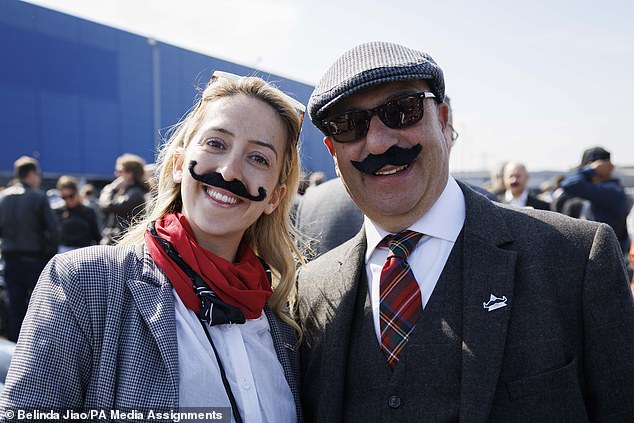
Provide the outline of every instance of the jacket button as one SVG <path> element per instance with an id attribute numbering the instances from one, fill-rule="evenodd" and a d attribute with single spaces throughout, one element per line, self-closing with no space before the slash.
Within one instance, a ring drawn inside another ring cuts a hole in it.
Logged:
<path id="1" fill-rule="evenodd" d="M 401 398 L 398 396 L 394 395 L 390 397 L 388 401 L 388 406 L 393 409 L 399 408 L 401 404 Z"/>

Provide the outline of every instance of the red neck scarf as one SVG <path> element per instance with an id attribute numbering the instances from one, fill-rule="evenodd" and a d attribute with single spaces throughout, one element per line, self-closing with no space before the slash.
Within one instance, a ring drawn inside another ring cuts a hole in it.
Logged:
<path id="1" fill-rule="evenodd" d="M 185 217 L 179 213 L 170 213 L 155 222 L 155 230 L 160 237 L 170 242 L 182 258 L 224 302 L 240 309 L 248 320 L 260 317 L 265 304 L 272 294 L 271 287 L 262 264 L 251 248 L 243 241 L 238 248 L 236 264 L 228 261 L 199 246 Z M 191 280 L 186 274 L 168 255 L 156 239 L 146 230 L 145 242 L 151 257 L 166 275 L 186 307 L 198 314 L 202 303 L 194 290 Z"/>

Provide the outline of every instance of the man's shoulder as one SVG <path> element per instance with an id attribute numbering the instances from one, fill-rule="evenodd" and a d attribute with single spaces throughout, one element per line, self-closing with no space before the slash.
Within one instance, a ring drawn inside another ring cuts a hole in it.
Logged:
<path id="1" fill-rule="evenodd" d="M 572 218 L 563 214 L 551 211 L 528 208 L 516 208 L 511 206 L 500 204 L 496 204 L 497 209 L 505 224 L 516 240 L 527 239 L 531 239 L 534 241 L 564 243 L 573 243 L 582 241 L 591 242 L 600 224 L 596 222 Z"/>

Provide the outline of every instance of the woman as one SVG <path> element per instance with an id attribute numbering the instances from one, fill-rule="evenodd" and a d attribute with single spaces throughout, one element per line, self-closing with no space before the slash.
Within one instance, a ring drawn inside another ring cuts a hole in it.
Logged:
<path id="1" fill-rule="evenodd" d="M 3 408 L 139 410 L 183 410 L 194 407 L 232 407 L 233 421 L 301 422 L 297 380 L 296 324 L 284 312 L 294 280 L 294 247 L 289 232 L 289 212 L 298 181 L 299 165 L 297 142 L 302 121 L 290 98 L 257 77 L 234 78 L 215 74 L 195 108 L 176 129 L 158 158 L 158 188 L 146 219 L 131 228 L 121 245 L 92 247 L 56 256 L 43 271 L 24 325 L 0 403 Z M 272 291 L 266 269 L 270 268 L 274 282 Z"/>
<path id="2" fill-rule="evenodd" d="M 101 238 L 101 235 L 94 210 L 82 204 L 82 199 L 79 192 L 77 179 L 71 176 L 61 176 L 58 181 L 56 186 L 64 202 L 64 206 L 55 210 L 58 220 L 60 228 L 60 244 L 57 250 L 61 253 L 78 248 L 98 244 Z"/>
<path id="3" fill-rule="evenodd" d="M 115 171 L 116 179 L 108 185 L 104 186 L 99 197 L 99 205 L 104 215 L 105 223 L 101 245 L 114 245 L 137 215 L 142 214 L 144 210 L 144 206 L 149 187 L 145 180 L 145 161 L 139 156 L 127 153 L 118 157 L 115 164 Z"/>

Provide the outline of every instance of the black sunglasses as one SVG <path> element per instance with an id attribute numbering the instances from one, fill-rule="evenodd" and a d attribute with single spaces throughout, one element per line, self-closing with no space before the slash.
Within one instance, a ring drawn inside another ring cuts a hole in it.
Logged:
<path id="1" fill-rule="evenodd" d="M 366 110 L 356 110 L 345 112 L 330 118 L 321 121 L 322 129 L 337 142 L 344 143 L 353 142 L 363 137 L 367 134 L 372 116 L 377 113 L 382 122 L 391 129 L 402 129 L 414 125 L 422 119 L 424 110 L 424 100 L 427 98 L 435 98 L 434 94 L 430 92 L 423 92 L 421 93 L 404 95 L 390 100 L 372 109 Z"/>

